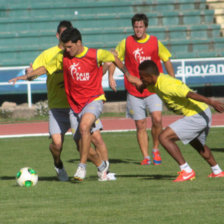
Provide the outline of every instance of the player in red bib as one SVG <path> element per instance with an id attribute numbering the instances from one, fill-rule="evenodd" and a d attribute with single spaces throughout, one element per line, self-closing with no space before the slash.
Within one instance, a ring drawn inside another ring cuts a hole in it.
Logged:
<path id="1" fill-rule="evenodd" d="M 155 36 L 147 34 L 146 32 L 148 25 L 148 18 L 143 14 L 135 14 L 132 19 L 132 23 L 134 34 L 121 41 L 116 48 L 116 52 L 118 56 L 125 64 L 127 69 L 130 74 L 139 78 L 139 74 L 138 67 L 140 63 L 146 60 L 153 60 L 156 64 L 160 72 L 163 72 L 161 61 L 162 60 L 168 73 L 172 76 L 174 76 L 174 71 L 170 60 L 171 54 L 167 49 Z M 159 150 L 159 142 L 158 137 L 162 129 L 162 102 L 156 94 L 149 92 L 146 88 L 141 94 L 136 90 L 135 86 L 130 83 L 124 75 L 125 87 L 127 91 L 127 116 L 131 118 L 135 121 L 137 132 L 137 138 L 143 157 L 141 165 L 148 165 L 151 163 L 148 151 L 148 135 L 146 130 L 147 124 L 146 115 L 149 111 L 152 121 L 152 131 L 151 129 L 153 144 L 153 148 L 152 152 L 153 156 L 153 164 L 157 165 L 161 164 L 161 158 Z M 109 74 L 110 85 L 112 89 L 116 91 L 116 84 L 113 78 L 113 72 L 114 68 L 111 68 Z"/>
<path id="2" fill-rule="evenodd" d="M 102 64 L 108 62 L 113 62 L 117 66 L 125 73 L 128 71 L 120 60 L 110 52 L 102 49 L 90 49 L 82 45 L 82 36 L 78 29 L 66 29 L 61 35 L 61 39 L 64 44 L 65 50 L 63 61 L 63 65 L 65 89 L 68 101 L 72 110 L 72 119 L 79 121 L 79 126 L 72 132 L 78 135 L 81 135 L 80 146 L 80 162 L 77 170 L 74 175 L 74 179 L 79 180 L 83 180 L 86 175 L 86 163 L 91 141 L 91 135 L 90 131 L 95 122 L 99 117 L 103 108 L 103 102 L 106 100 L 102 86 L 102 79 L 103 73 Z M 103 181 L 107 180 L 107 167 L 99 158 L 98 171 L 99 180 Z"/>

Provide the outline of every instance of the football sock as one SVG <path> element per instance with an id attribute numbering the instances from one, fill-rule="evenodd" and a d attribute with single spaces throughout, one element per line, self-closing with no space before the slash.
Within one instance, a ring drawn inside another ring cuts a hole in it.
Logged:
<path id="1" fill-rule="evenodd" d="M 158 149 L 152 149 L 152 152 L 158 152 L 160 150 Z"/>
<path id="2" fill-rule="evenodd" d="M 106 167 L 106 165 L 104 161 L 103 161 L 100 166 L 96 167 L 98 168 L 98 172 L 99 170 L 100 172 L 104 170 Z"/>
<path id="3" fill-rule="evenodd" d="M 82 163 L 79 163 L 79 167 L 81 167 L 85 169 L 86 169 L 86 164 Z"/>
<path id="4" fill-rule="evenodd" d="M 216 175 L 222 172 L 222 171 L 218 164 L 216 165 L 211 167 L 212 170 L 215 175 Z"/>
<path id="5" fill-rule="evenodd" d="M 59 169 L 62 169 L 63 167 L 63 163 L 61 162 L 58 164 L 54 163 L 55 167 Z"/>
<path id="6" fill-rule="evenodd" d="M 146 159 L 150 160 L 150 156 L 146 156 L 146 157 L 143 158 Z"/>
<path id="7" fill-rule="evenodd" d="M 192 170 L 190 166 L 189 166 L 187 162 L 185 164 L 181 165 L 180 166 L 181 171 L 184 170 L 188 173 L 192 172 Z"/>

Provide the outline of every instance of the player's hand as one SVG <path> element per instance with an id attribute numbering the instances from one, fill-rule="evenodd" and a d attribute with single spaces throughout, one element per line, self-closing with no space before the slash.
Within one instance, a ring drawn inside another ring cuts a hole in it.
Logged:
<path id="1" fill-rule="evenodd" d="M 16 78 L 12 78 L 14 79 L 10 79 L 8 82 L 13 84 L 11 85 L 15 85 L 15 84 L 18 79 Z"/>
<path id="2" fill-rule="evenodd" d="M 224 104 L 221 102 L 217 101 L 213 101 L 212 104 L 213 108 L 218 112 L 220 113 L 224 112 Z"/>
<path id="3" fill-rule="evenodd" d="M 115 80 L 111 78 L 109 81 L 109 85 L 111 89 L 115 92 L 118 90 L 116 89 L 117 85 Z"/>

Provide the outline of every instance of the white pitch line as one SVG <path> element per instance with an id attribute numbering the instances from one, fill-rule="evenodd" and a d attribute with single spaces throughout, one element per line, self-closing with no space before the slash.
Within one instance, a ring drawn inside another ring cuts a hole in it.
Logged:
<path id="1" fill-rule="evenodd" d="M 37 133 L 35 134 L 22 134 L 6 135 L 0 135 L 0 139 L 8 138 L 12 138 L 29 137 L 36 137 L 49 136 L 49 133 Z M 102 133 L 113 133 L 126 132 L 137 131 L 134 129 L 124 129 L 122 130 L 102 130 Z M 224 126 L 224 125 L 216 125 L 212 126 L 212 128 L 223 128 Z M 73 133 L 69 132 L 67 133 L 66 134 L 66 135 L 70 135 Z"/>
<path id="2" fill-rule="evenodd" d="M 13 138 L 28 137 L 38 137 L 49 136 L 49 133 L 37 133 L 35 134 L 21 134 L 5 135 L 0 135 L 0 139 L 9 138 Z M 126 132 L 135 131 L 135 129 L 127 129 L 123 130 L 103 130 L 100 132 L 105 133 L 113 133 Z M 70 132 L 66 133 L 66 135 L 73 135 L 71 134 L 73 133 Z"/>

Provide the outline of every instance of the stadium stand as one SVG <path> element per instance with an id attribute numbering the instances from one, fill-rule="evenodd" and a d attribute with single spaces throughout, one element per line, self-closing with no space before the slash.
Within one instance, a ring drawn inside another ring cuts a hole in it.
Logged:
<path id="1" fill-rule="evenodd" d="M 73 24 L 82 32 L 84 43 L 90 47 L 110 49 L 115 47 L 121 39 L 132 33 L 132 29 L 130 19 L 135 13 L 144 13 L 148 15 L 149 19 L 149 33 L 157 36 L 169 49 L 172 53 L 174 58 L 218 57 L 224 55 L 224 38 L 221 32 L 221 25 L 217 23 L 220 19 L 214 16 L 223 15 L 221 10 L 217 11 L 216 7 L 221 8 L 220 1 L 216 0 L 209 0 L 209 3 L 205 0 L 126 0 L 120 1 L 116 0 L 112 1 L 106 0 L 92 0 L 80 1 L 64 0 L 63 2 L 56 0 L 40 1 L 25 0 L 21 1 L 11 0 L 10 1 L 0 0 L 0 66 L 14 66 L 27 65 L 43 50 L 57 43 L 55 36 L 55 28 L 60 20 L 71 20 Z"/>

